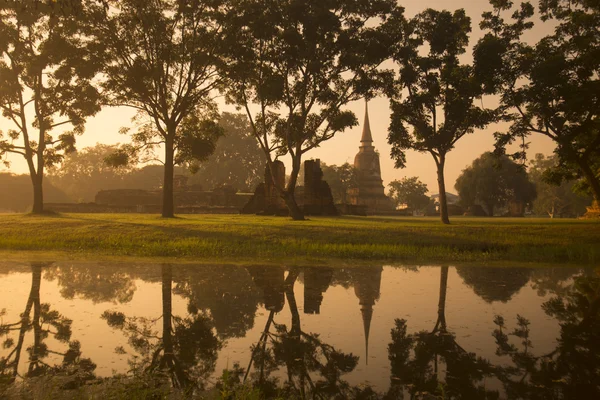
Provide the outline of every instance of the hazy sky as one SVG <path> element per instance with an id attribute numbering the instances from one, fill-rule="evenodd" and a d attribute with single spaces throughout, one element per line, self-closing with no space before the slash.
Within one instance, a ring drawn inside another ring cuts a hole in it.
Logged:
<path id="1" fill-rule="evenodd" d="M 438 192 L 437 187 L 435 163 L 429 154 L 420 154 L 412 151 L 407 154 L 407 169 L 395 169 L 393 160 L 389 157 L 390 147 L 387 143 L 387 132 L 390 114 L 388 100 L 384 98 L 376 98 L 369 103 L 369 112 L 374 145 L 381 155 L 381 163 L 382 177 L 386 186 L 389 181 L 407 176 L 418 176 L 420 180 L 427 184 L 431 194 Z M 446 183 L 447 191 L 455 193 L 454 184 L 461 171 L 482 153 L 493 149 L 494 139 L 492 133 L 506 129 L 506 125 L 492 125 L 485 129 L 465 137 L 458 142 L 454 150 L 449 153 L 446 164 Z M 126 142 L 129 138 L 118 133 L 119 127 L 132 125 L 130 121 L 134 111 L 126 108 L 106 108 L 87 122 L 85 134 L 77 138 L 78 149 L 100 143 L 110 144 Z M 354 102 L 347 107 L 357 115 L 360 125 L 344 132 L 305 155 L 305 159 L 318 158 L 328 164 L 341 164 L 345 162 L 353 163 L 354 157 L 358 150 L 364 116 L 364 102 Z M 453 10 L 463 7 L 472 20 L 471 46 L 482 35 L 478 27 L 482 12 L 491 9 L 487 0 L 410 0 L 400 2 L 406 9 L 406 15 L 412 16 L 428 7 Z M 535 153 L 550 154 L 554 148 L 553 142 L 549 139 L 539 136 L 532 136 L 529 156 L 530 160 Z M 27 167 L 21 156 L 11 156 L 12 165 L 10 171 L 16 173 L 27 173 Z M 548 33 L 549 26 L 539 26 L 529 35 L 532 39 Z M 8 121 L 0 118 L 0 130 L 5 131 L 13 127 Z M 233 107 L 222 104 L 221 111 L 236 111 Z M 493 99 L 485 99 L 486 102 L 493 102 Z M 5 170 L 0 165 L 0 171 Z"/>

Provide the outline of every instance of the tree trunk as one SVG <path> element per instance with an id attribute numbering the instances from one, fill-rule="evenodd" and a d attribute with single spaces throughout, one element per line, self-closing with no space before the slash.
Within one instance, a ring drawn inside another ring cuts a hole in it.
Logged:
<path id="1" fill-rule="evenodd" d="M 293 220 L 300 221 L 305 220 L 303 211 L 298 205 L 295 198 L 293 188 L 291 194 L 288 188 L 282 196 L 288 208 L 290 215 Z"/>
<path id="2" fill-rule="evenodd" d="M 297 156 L 293 161 L 293 165 L 289 181 L 286 189 L 282 196 L 288 208 L 290 215 L 292 219 L 298 221 L 305 220 L 304 216 L 304 212 L 298 205 L 295 198 L 295 189 L 297 181 L 298 176 L 300 171 L 301 160 Z"/>
<path id="3" fill-rule="evenodd" d="M 162 265 L 161 269 L 162 281 L 162 306 L 163 328 L 163 335 L 164 357 L 166 358 L 173 355 L 172 326 L 172 265 Z"/>
<path id="4" fill-rule="evenodd" d="M 44 211 L 43 188 L 43 176 L 41 172 L 38 172 L 38 175 L 32 176 L 33 192 L 33 201 L 32 214 L 42 214 Z"/>
<path id="5" fill-rule="evenodd" d="M 439 331 L 446 332 L 445 308 L 446 302 L 447 285 L 448 277 L 448 272 L 449 268 L 446 266 L 441 267 L 440 284 L 439 298 L 438 307 L 438 315 L 436 325 L 433 332 Z"/>
<path id="6" fill-rule="evenodd" d="M 578 163 L 587 181 L 591 188 L 593 197 L 596 202 L 600 203 L 600 181 L 590 166 L 582 160 L 578 159 Z"/>
<path id="7" fill-rule="evenodd" d="M 439 191 L 440 214 L 441 220 L 444 224 L 449 224 L 448 209 L 446 193 L 445 186 L 444 169 L 445 161 L 445 157 L 441 156 L 439 161 L 437 164 L 437 175 Z"/>
<path id="8" fill-rule="evenodd" d="M 174 135 L 169 134 L 165 142 L 165 153 L 164 176 L 163 182 L 162 217 L 165 218 L 174 218 L 174 143 L 173 139 Z"/>

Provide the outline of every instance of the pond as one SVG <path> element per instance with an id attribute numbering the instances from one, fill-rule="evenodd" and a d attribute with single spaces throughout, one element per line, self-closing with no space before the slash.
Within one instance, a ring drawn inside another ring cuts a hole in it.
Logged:
<path id="1" fill-rule="evenodd" d="M 1 310 L 0 327 L 0 396 L 37 377 L 55 377 L 60 384 L 53 385 L 66 393 L 117 377 L 141 377 L 159 381 L 195 396 L 212 393 L 224 384 L 223 377 L 259 388 L 265 397 L 330 398 L 474 398 L 545 399 L 558 398 L 591 399 L 600 397 L 600 275 L 598 270 L 572 267 L 526 268 L 459 266 L 382 266 L 335 268 L 322 267 L 161 264 L 140 264 L 53 262 L 17 263 L 0 263 Z"/>

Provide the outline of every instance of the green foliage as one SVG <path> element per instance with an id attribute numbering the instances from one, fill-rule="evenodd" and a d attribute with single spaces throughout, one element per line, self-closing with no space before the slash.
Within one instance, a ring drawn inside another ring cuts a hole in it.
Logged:
<path id="1" fill-rule="evenodd" d="M 510 202 L 521 203 L 525 205 L 529 204 L 536 198 L 536 189 L 534 184 L 530 181 L 526 171 L 520 166 L 506 156 L 497 156 L 490 152 L 486 152 L 477 159 L 473 161 L 472 165 L 466 168 L 457 179 L 455 187 L 464 206 L 471 207 L 475 205 L 484 205 L 489 216 L 493 216 L 496 209 L 500 207 L 506 207 Z"/>
<path id="2" fill-rule="evenodd" d="M 229 101 L 244 107 L 249 117 L 253 133 L 265 154 L 269 165 L 279 156 L 289 154 L 293 166 L 287 188 L 277 188 L 287 202 L 293 218 L 302 219 L 303 215 L 295 202 L 294 193 L 303 155 L 348 128 L 358 124 L 353 112 L 340 110 L 349 102 L 372 96 L 375 89 L 388 74 L 380 71 L 379 66 L 389 55 L 390 35 L 386 35 L 387 21 L 395 7 L 395 0 L 336 0 L 325 2 L 317 2 L 306 0 L 272 0 L 266 1 L 250 0 L 238 3 L 235 12 L 235 24 L 239 33 L 227 66 L 227 92 Z M 374 26 L 366 21 L 379 18 L 381 23 Z"/>
<path id="3" fill-rule="evenodd" d="M 126 0 L 109 2 L 110 7 L 99 6 L 96 10 L 96 40 L 105 46 L 105 58 L 103 87 L 108 94 L 110 104 L 128 106 L 138 110 L 136 130 L 132 134 L 132 144 L 122 148 L 120 152 L 109 160 L 116 165 L 139 160 L 139 156 L 152 158 L 153 150 L 160 146 L 164 151 L 163 216 L 173 217 L 173 167 L 178 164 L 190 164 L 194 170 L 197 162 L 205 160 L 215 149 L 215 141 L 222 134 L 216 123 L 218 116 L 212 96 L 221 82 L 218 67 L 221 63 L 221 50 L 226 47 L 221 2 L 204 1 L 182 2 L 174 0 L 154 1 Z"/>
<path id="4" fill-rule="evenodd" d="M 575 216 L 582 215 L 585 211 L 585 206 L 591 204 L 591 198 L 587 195 L 576 192 L 576 188 L 579 182 L 572 180 L 564 180 L 563 175 L 558 160 L 556 156 L 546 158 L 543 154 L 536 154 L 535 159 L 530 162 L 529 175 L 536 187 L 537 197 L 533 204 L 533 210 L 536 215 L 548 215 L 552 218 L 556 216 Z"/>
<path id="5" fill-rule="evenodd" d="M 7 153 L 21 154 L 26 160 L 34 188 L 34 212 L 43 212 L 43 192 L 42 185 L 45 167 L 53 165 L 61 161 L 65 154 L 74 151 L 75 136 L 83 133 L 85 120 L 99 111 L 100 96 L 93 84 L 98 64 L 98 56 L 93 43 L 87 40 L 87 32 L 89 5 L 86 0 L 30 1 L 6 0 L 0 6 L 0 107 L 2 114 L 14 126 L 6 134 L 0 133 L 0 157 Z M 59 127 L 71 126 L 72 130 L 55 133 Z"/>
<path id="6" fill-rule="evenodd" d="M 492 2 L 493 12 L 485 12 L 481 27 L 489 32 L 478 42 L 474 53 L 476 69 L 480 76 L 486 76 L 489 88 L 500 94 L 503 119 L 512 123 L 509 132 L 496 134 L 497 142 L 497 152 L 504 153 L 506 145 L 519 140 L 523 149 L 512 156 L 524 159 L 528 135 L 539 134 L 552 139 L 557 146 L 555 151 L 563 177 L 581 176 L 586 179 L 595 198 L 600 198 L 600 121 L 598 108 L 600 88 L 599 74 L 600 70 L 600 34 L 600 8 L 597 3 L 583 0 L 543 0 L 538 3 L 542 22 L 555 28 L 553 32 L 532 45 L 526 43 L 522 36 L 533 26 L 531 19 L 535 8 L 527 2 L 517 9 L 511 2 Z M 505 13 L 513 13 L 508 21 L 503 18 Z"/>
<path id="7" fill-rule="evenodd" d="M 471 22 L 462 9 L 453 12 L 428 9 L 412 19 L 398 22 L 403 33 L 402 40 L 395 44 L 393 50 L 393 59 L 400 67 L 399 76 L 388 91 L 392 113 L 388 137 L 388 141 L 392 146 L 391 155 L 395 162 L 397 168 L 405 168 L 407 149 L 432 154 L 438 170 L 439 193 L 446 193 L 443 173 L 446 155 L 462 137 L 484 127 L 495 120 L 495 112 L 475 105 L 474 101 L 485 93 L 485 87 L 478 79 L 473 66 L 459 63 L 459 56 L 465 53 L 468 45 Z M 440 197 L 440 206 L 442 221 L 448 223 L 447 206 L 445 196 Z M 402 97 L 404 91 L 409 93 Z"/>
<path id="8" fill-rule="evenodd" d="M 264 155 L 252 133 L 252 129 L 248 120 L 244 114 L 236 114 L 223 112 L 219 121 L 219 125 L 223 130 L 225 136 L 218 140 L 214 153 L 204 162 L 198 164 L 198 171 L 190 177 L 189 184 L 200 184 L 206 191 L 224 185 L 229 185 L 241 191 L 252 192 L 257 185 L 263 180 L 264 166 Z"/>
<path id="9" fill-rule="evenodd" d="M 353 165 L 346 163 L 339 166 L 335 165 L 327 165 L 321 162 L 321 166 L 323 173 L 323 180 L 329 184 L 335 203 L 346 203 L 348 190 L 358 185 L 358 179 L 357 172 Z"/>
<path id="10" fill-rule="evenodd" d="M 412 210 L 422 210 L 429 205 L 430 199 L 426 194 L 428 190 L 427 186 L 415 177 L 406 177 L 401 180 L 395 180 L 389 183 L 389 195 L 392 199 L 397 207 L 401 205 L 405 205 Z"/>

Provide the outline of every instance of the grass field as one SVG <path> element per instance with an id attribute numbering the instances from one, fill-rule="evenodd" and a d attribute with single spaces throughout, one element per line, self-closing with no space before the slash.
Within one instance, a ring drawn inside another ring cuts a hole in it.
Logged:
<path id="1" fill-rule="evenodd" d="M 456 262 L 509 262 L 563 263 L 592 265 L 600 263 L 600 222 L 575 220 L 477 218 L 453 218 L 451 226 L 444 226 L 435 218 L 408 218 L 348 217 L 326 218 L 314 217 L 307 221 L 295 222 L 287 218 L 232 215 L 187 215 L 169 221 L 154 215 L 126 214 L 70 214 L 51 216 L 0 214 L 0 257 L 6 259 L 44 254 L 60 255 L 72 258 L 87 258 L 112 256 L 157 257 L 187 259 L 197 261 L 299 261 L 378 261 L 424 263 L 451 261 Z"/>

